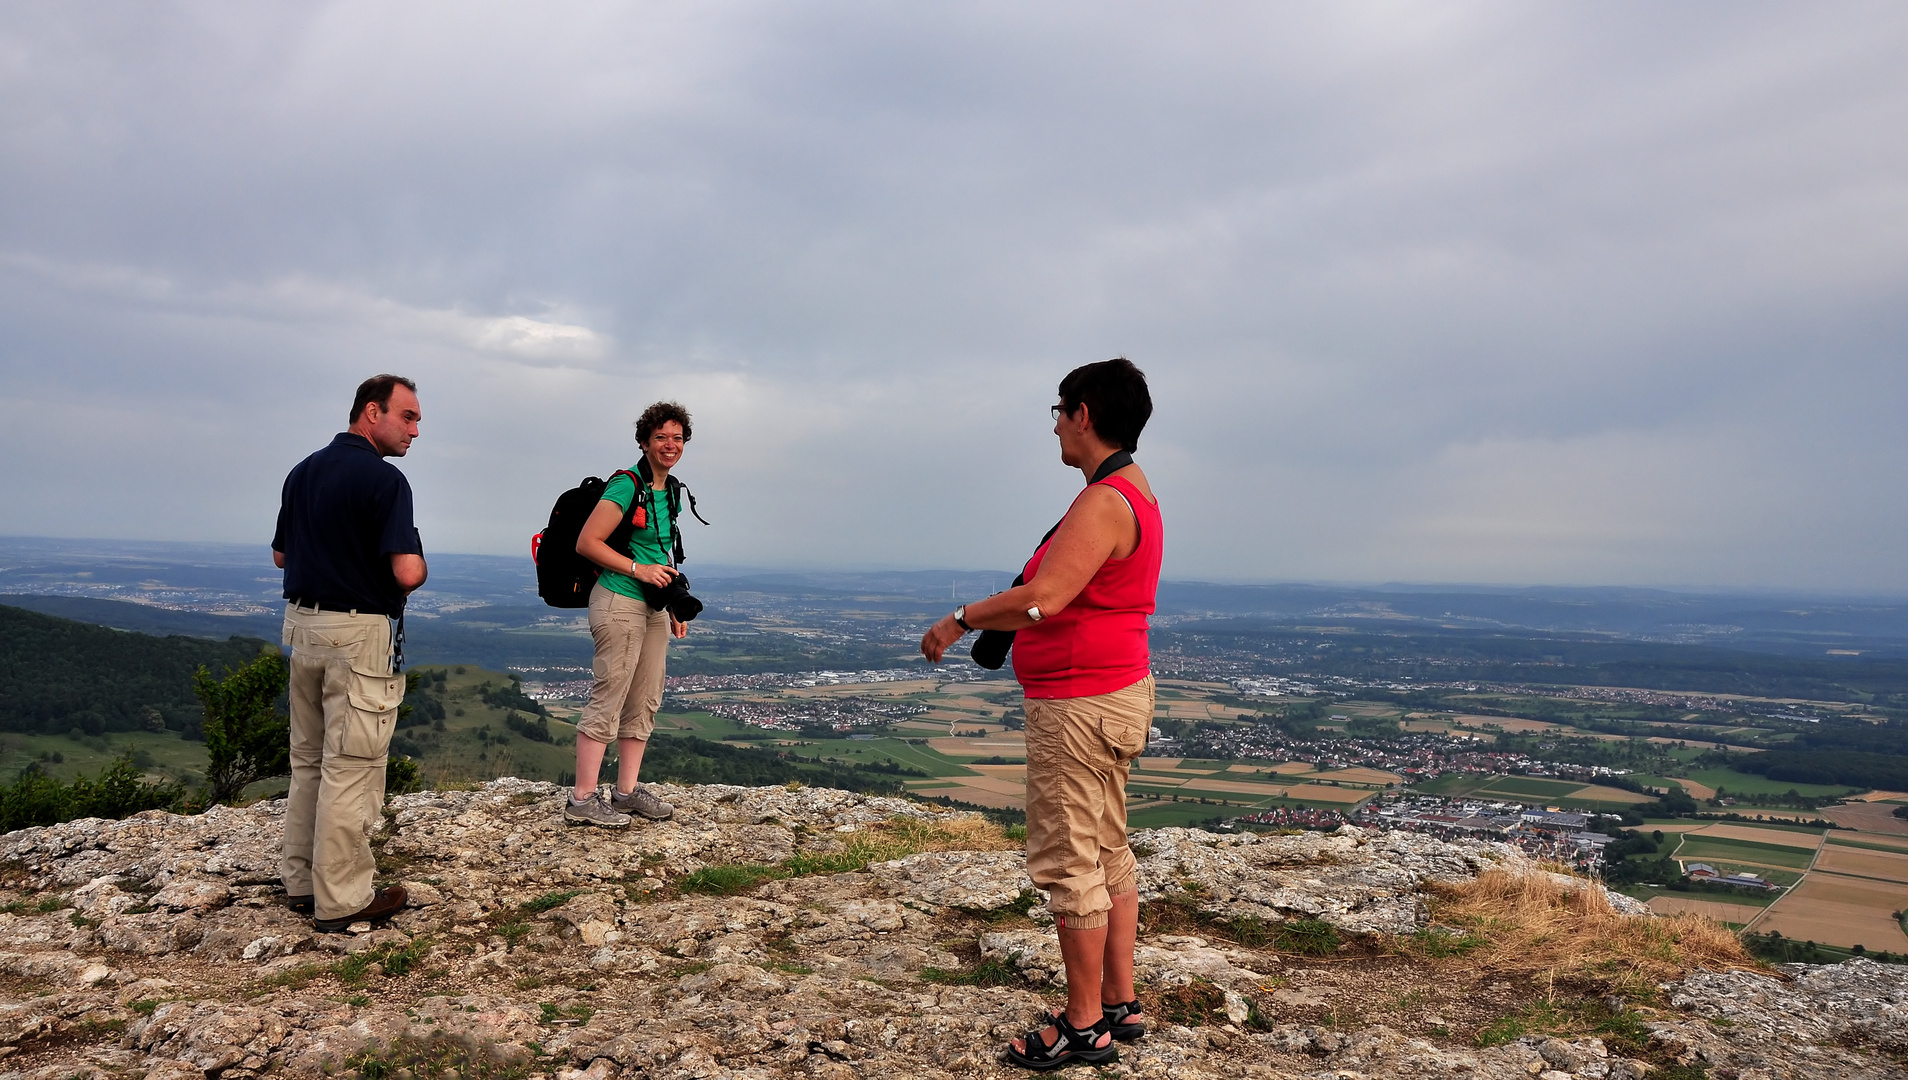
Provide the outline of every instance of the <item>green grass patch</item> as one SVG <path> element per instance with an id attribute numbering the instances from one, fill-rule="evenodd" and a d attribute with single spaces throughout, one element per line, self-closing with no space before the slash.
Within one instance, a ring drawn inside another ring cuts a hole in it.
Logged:
<path id="1" fill-rule="evenodd" d="M 903 767 L 915 769 L 937 778 L 976 775 L 975 771 L 967 768 L 953 757 L 941 753 L 924 744 L 914 745 L 902 737 L 888 737 L 872 740 L 853 740 L 840 744 L 828 743 L 826 756 L 843 758 L 865 764 L 876 765 L 890 761 Z M 990 751 L 985 754 L 971 755 L 975 757 L 993 756 L 999 751 Z M 930 736 L 925 732 L 915 737 L 924 739 Z"/>
<path id="2" fill-rule="evenodd" d="M 1649 1049 L 1650 1028 L 1636 1011 L 1615 1007 L 1604 999 L 1584 998 L 1538 999 L 1526 1007 L 1483 1026 L 1473 1039 L 1481 1048 L 1502 1045 L 1530 1035 L 1576 1038 L 1594 1035 L 1603 1039 L 1613 1052 L 1630 1057 L 1654 1056 Z M 1661 1075 L 1654 1068 L 1650 1075 Z"/>
<path id="3" fill-rule="evenodd" d="M 679 878 L 674 883 L 683 894 L 700 894 L 722 896 L 731 896 L 751 890 L 768 881 L 793 875 L 781 865 L 755 864 L 721 864 L 704 867 Z"/>
<path id="4" fill-rule="evenodd" d="M 1733 769 L 1699 769 L 1686 772 L 1685 777 L 1713 788 L 1725 789 L 1731 793 L 1758 795 L 1782 795 L 1793 789 L 1798 795 L 1809 797 L 1836 796 L 1850 793 L 1860 789 L 1837 785 L 1804 784 L 1773 780 L 1758 774 L 1739 772 Z M 1738 806 L 1739 811 L 1752 812 L 1755 808 Z"/>
<path id="5" fill-rule="evenodd" d="M 1278 950 L 1308 956 L 1325 956 L 1337 951 L 1342 942 L 1337 929 L 1330 924 L 1318 919 L 1295 919 L 1278 924 L 1273 939 Z"/>
<path id="6" fill-rule="evenodd" d="M 1486 939 L 1467 932 L 1435 927 L 1426 927 L 1403 939 L 1403 947 L 1405 952 L 1431 959 L 1441 959 L 1469 954 L 1490 944 Z"/>
<path id="7" fill-rule="evenodd" d="M 1429 794 L 1455 797 L 1469 794 L 1483 787 L 1492 778 L 1469 773 L 1447 773 L 1432 780 L 1413 785 L 1412 790 Z"/>
<path id="8" fill-rule="evenodd" d="M 462 1080 L 522 1080 L 536 1070 L 535 1053 L 526 1047 L 484 1042 L 470 1037 L 438 1032 L 427 1038 L 400 1037 L 388 1044 L 374 1043 L 345 1059 L 344 1068 L 364 1080 L 398 1080 L 401 1076 L 424 1077 L 454 1076 Z"/>
<path id="9" fill-rule="evenodd" d="M 340 981 L 350 986 L 360 985 L 370 974 L 370 967 L 376 963 L 387 978 L 399 978 L 413 971 L 428 950 L 430 939 L 421 936 L 404 945 L 392 944 L 365 950 L 350 956 L 334 965 L 333 971 Z"/>
<path id="10" fill-rule="evenodd" d="M 563 890 L 544 894 L 521 905 L 521 911 L 532 914 L 541 913 L 562 905 L 577 896 L 583 895 L 585 890 Z"/>

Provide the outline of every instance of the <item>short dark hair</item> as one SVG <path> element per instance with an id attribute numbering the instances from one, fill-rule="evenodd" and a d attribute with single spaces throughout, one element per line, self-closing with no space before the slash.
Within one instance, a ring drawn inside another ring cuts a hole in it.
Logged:
<path id="1" fill-rule="evenodd" d="M 675 421 L 681 426 L 685 444 L 692 438 L 692 428 L 690 415 L 684 407 L 677 402 L 661 401 L 653 404 L 644 411 L 636 422 L 636 440 L 643 443 L 666 422 Z"/>
<path id="2" fill-rule="evenodd" d="M 401 385 L 415 393 L 417 388 L 411 379 L 392 374 L 380 374 L 362 382 L 357 389 L 348 422 L 355 424 L 360 418 L 367 404 L 375 401 L 382 410 L 388 410 L 390 398 L 396 386 Z"/>
<path id="3" fill-rule="evenodd" d="M 1073 370 L 1059 384 L 1060 405 L 1067 414 L 1076 412 L 1081 404 L 1087 405 L 1091 426 L 1100 439 L 1129 452 L 1137 451 L 1139 436 L 1152 414 L 1152 404 L 1144 373 L 1123 356 L 1111 360 L 1084 365 Z"/>

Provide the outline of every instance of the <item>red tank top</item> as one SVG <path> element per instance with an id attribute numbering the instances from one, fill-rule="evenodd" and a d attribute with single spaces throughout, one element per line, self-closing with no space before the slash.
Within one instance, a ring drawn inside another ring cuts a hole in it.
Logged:
<path id="1" fill-rule="evenodd" d="M 1148 501 L 1132 483 L 1116 476 L 1100 482 L 1119 492 L 1132 507 L 1140 532 L 1137 549 L 1123 559 L 1109 558 L 1069 606 L 1018 633 L 1012 650 L 1014 671 L 1026 697 L 1040 699 L 1094 696 L 1122 689 L 1150 675 L 1147 618 L 1154 612 L 1163 548 L 1163 523 L 1158 507 Z M 1052 540 L 1042 544 L 1023 569 L 1024 580 L 1034 581 Z"/>

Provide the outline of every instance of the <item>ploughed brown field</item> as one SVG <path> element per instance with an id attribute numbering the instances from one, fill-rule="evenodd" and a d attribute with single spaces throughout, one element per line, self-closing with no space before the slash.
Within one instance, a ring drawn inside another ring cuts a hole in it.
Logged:
<path id="1" fill-rule="evenodd" d="M 1616 788 L 1597 785 L 1589 785 L 1570 793 L 1566 798 L 1616 803 L 1640 803 L 1650 801 L 1655 797 Z"/>
<path id="2" fill-rule="evenodd" d="M 1908 852 L 1898 854 L 1861 849 L 1829 844 L 1817 857 L 1815 868 L 1819 871 L 1828 871 L 1870 878 L 1877 878 L 1908 884 Z M 1908 905 L 1908 889 L 1903 889 L 1897 909 Z"/>
<path id="3" fill-rule="evenodd" d="M 1786 937 L 1845 947 L 1860 944 L 1872 951 L 1900 951 L 1908 947 L 1908 936 L 1889 912 L 1901 909 L 1905 892 L 1901 885 L 1831 874 L 1815 870 L 1768 909 L 1767 914 L 1752 927 L 1757 932 L 1779 931 Z"/>
<path id="4" fill-rule="evenodd" d="M 991 756 L 1024 757 L 1026 752 L 1024 738 L 1019 732 L 976 738 L 967 737 L 961 738 L 950 737 L 929 739 L 928 743 L 930 747 L 940 753 L 958 757 L 986 757 Z"/>
<path id="5" fill-rule="evenodd" d="M 1839 824 L 1865 832 L 1908 836 L 1908 819 L 1893 817 L 1893 806 L 1880 803 L 1855 803 L 1826 807 L 1819 813 Z"/>
<path id="6" fill-rule="evenodd" d="M 1335 787 L 1319 784 L 1303 784 L 1286 789 L 1285 797 L 1310 803 L 1326 803 L 1355 804 L 1372 795 L 1371 791 L 1366 789 Z"/>

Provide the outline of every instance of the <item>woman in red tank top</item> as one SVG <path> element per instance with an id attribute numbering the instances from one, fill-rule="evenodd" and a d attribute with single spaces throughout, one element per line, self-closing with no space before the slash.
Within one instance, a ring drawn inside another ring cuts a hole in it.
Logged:
<path id="1" fill-rule="evenodd" d="M 1059 386 L 1060 403 L 1052 410 L 1063 463 L 1081 470 L 1088 484 L 1024 568 L 1024 584 L 958 609 L 931 627 L 922 640 L 922 654 L 937 664 L 948 647 L 970 629 L 1015 630 L 1014 671 L 1024 690 L 1027 752 L 1027 867 L 1034 884 L 1048 892 L 1067 972 L 1068 1008 L 1008 1046 L 1008 1060 L 1025 1068 L 1046 1069 L 1073 1062 L 1102 1063 L 1118 1058 L 1113 1041 L 1138 1038 L 1145 1030 L 1133 986 L 1133 953 L 1137 927 L 1136 863 L 1126 841 L 1125 786 L 1130 764 L 1145 749 L 1154 705 L 1146 622 L 1154 610 L 1163 544 L 1162 519 L 1150 485 L 1131 455 L 1152 408 L 1143 373 L 1123 358 L 1074 369 Z"/>

